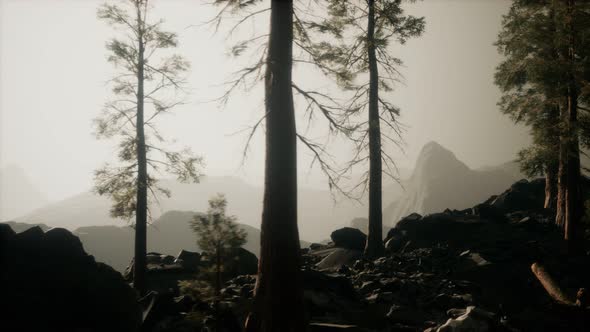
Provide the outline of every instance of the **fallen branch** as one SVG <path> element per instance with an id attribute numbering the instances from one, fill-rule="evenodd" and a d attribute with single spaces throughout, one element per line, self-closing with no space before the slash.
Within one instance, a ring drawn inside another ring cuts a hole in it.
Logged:
<path id="1" fill-rule="evenodd" d="M 576 301 L 572 297 L 567 295 L 552 278 L 543 266 L 537 263 L 533 263 L 531 267 L 532 271 L 540 282 L 547 292 L 549 296 L 559 303 L 567 305 L 572 306 L 576 305 Z"/>

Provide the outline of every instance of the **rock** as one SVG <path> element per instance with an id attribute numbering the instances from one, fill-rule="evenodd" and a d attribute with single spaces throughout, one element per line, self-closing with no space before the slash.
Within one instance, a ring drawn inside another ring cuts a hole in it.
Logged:
<path id="1" fill-rule="evenodd" d="M 120 331 L 137 331 L 141 322 L 141 312 L 136 300 L 136 293 L 125 281 L 120 274 L 107 265 L 95 262 L 93 257 L 84 252 L 80 240 L 65 229 L 54 228 L 46 233 L 37 226 L 18 234 L 8 235 L 8 240 L 2 244 L 0 279 L 0 303 L 3 318 L 0 324 L 0 330 L 11 330 L 32 331 L 39 330 L 72 331 L 78 330 L 97 331 L 115 330 Z"/>
<path id="2" fill-rule="evenodd" d="M 473 213 L 472 214 L 486 220 L 495 221 L 506 221 L 507 219 L 502 208 L 498 207 L 499 206 L 484 203 L 476 205 L 473 209 Z"/>
<path id="3" fill-rule="evenodd" d="M 398 230 L 397 232 L 389 232 L 387 241 L 385 243 L 385 249 L 389 252 L 396 252 L 403 248 L 406 243 L 407 243 L 407 239 L 404 232 L 402 232 Z"/>
<path id="4" fill-rule="evenodd" d="M 351 266 L 359 259 L 363 256 L 362 252 L 358 250 L 347 249 L 341 248 L 334 248 L 332 253 L 327 256 L 318 263 L 316 265 L 317 268 L 321 270 L 337 271 L 344 266 Z"/>
<path id="5" fill-rule="evenodd" d="M 184 268 L 188 270 L 195 271 L 197 271 L 200 263 L 201 257 L 202 256 L 198 253 L 185 250 L 181 250 L 178 255 L 174 262 L 175 263 L 180 265 Z"/>
<path id="6" fill-rule="evenodd" d="M 397 305 L 393 305 L 388 312 L 386 316 L 391 322 L 396 323 L 401 323 L 414 325 L 421 324 L 427 320 L 426 315 L 423 311 L 413 308 L 405 307 Z"/>
<path id="7" fill-rule="evenodd" d="M 315 243 L 311 243 L 309 247 L 310 249 L 315 251 L 316 250 L 325 249 L 327 246 L 325 244 Z"/>
<path id="8" fill-rule="evenodd" d="M 257 274 L 258 268 L 258 259 L 256 255 L 247 250 L 243 248 L 239 248 L 232 254 L 235 259 L 228 267 L 226 271 L 226 278 L 230 279 L 242 275 L 250 275 Z"/>
<path id="9" fill-rule="evenodd" d="M 476 306 L 468 306 L 462 315 L 456 318 L 451 318 L 443 325 L 436 330 L 438 332 L 464 332 L 479 331 L 484 332 L 492 330 L 494 327 L 494 322 L 495 316 L 494 314 L 475 307 Z"/>
<path id="10" fill-rule="evenodd" d="M 544 203 L 544 191 L 545 183 L 544 179 L 537 179 L 530 181 L 524 179 L 515 183 L 507 190 L 494 199 L 491 205 L 501 210 L 505 213 L 521 210 L 539 210 L 543 209 Z"/>
<path id="11" fill-rule="evenodd" d="M 169 255 L 161 255 L 160 260 L 161 264 L 169 265 L 174 263 L 175 259 L 173 256 Z"/>
<path id="12" fill-rule="evenodd" d="M 340 331 L 355 332 L 361 332 L 362 330 L 357 327 L 358 326 L 352 325 L 333 324 L 323 323 L 312 323 L 308 326 L 310 327 L 310 332 L 336 332 Z"/>
<path id="13" fill-rule="evenodd" d="M 403 227 L 405 224 L 415 222 L 420 220 L 421 218 L 422 220 L 422 215 L 421 215 L 417 213 L 413 213 L 401 219 L 396 225 L 396 226 Z M 389 238 L 389 233 L 387 237 Z"/>
<path id="14" fill-rule="evenodd" d="M 366 235 L 359 230 L 354 228 L 349 227 L 345 227 L 340 229 L 336 230 L 331 233 L 331 238 L 337 248 L 338 247 L 348 249 L 360 250 L 364 250 L 365 245 L 366 241 Z"/>

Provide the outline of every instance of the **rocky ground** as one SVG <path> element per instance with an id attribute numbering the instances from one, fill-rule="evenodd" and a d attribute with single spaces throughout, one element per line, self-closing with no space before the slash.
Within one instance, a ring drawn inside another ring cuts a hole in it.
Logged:
<path id="1" fill-rule="evenodd" d="M 514 185 L 507 191 L 471 209 L 422 216 L 414 214 L 405 218 L 389 231 L 385 240 L 387 256 L 372 261 L 363 259 L 361 252 L 366 236 L 356 229 L 348 228 L 334 231 L 331 244 L 315 244 L 303 250 L 305 299 L 313 331 L 590 331 L 590 314 L 587 296 L 580 292 L 581 306 L 562 305 L 552 299 L 532 272 L 531 265 L 536 262 L 544 265 L 567 294 L 574 298 L 579 289 L 590 286 L 590 260 L 587 253 L 576 256 L 568 255 L 559 231 L 553 224 L 552 213 L 536 208 L 543 205 L 543 185 L 541 181 L 521 182 Z M 241 276 L 228 282 L 224 291 L 224 306 L 237 327 L 244 321 L 255 280 L 254 276 Z M 233 331 L 232 326 L 227 326 L 227 331 Z"/>
<path id="2" fill-rule="evenodd" d="M 387 232 L 384 242 L 387 252 L 385 256 L 375 260 L 364 260 L 362 253 L 366 237 L 359 229 L 345 228 L 333 231 L 330 244 L 314 244 L 302 250 L 304 294 L 311 331 L 572 331 L 590 331 L 590 314 L 587 290 L 590 282 L 590 257 L 586 251 L 574 256 L 567 253 L 559 231 L 553 224 L 552 213 L 538 208 L 543 205 L 543 181 L 523 181 L 515 184 L 507 191 L 467 210 L 450 211 L 424 216 L 412 213 Z M 148 256 L 151 293 L 137 303 L 133 299 L 132 290 L 119 274 L 85 253 L 76 237 L 63 230 L 44 231 L 36 228 L 17 234 L 5 227 L 0 227 L 2 262 L 0 281 L 3 307 L 12 306 L 3 325 L 21 322 L 32 324 L 26 315 L 34 315 L 48 326 L 88 327 L 101 321 L 100 329 L 85 329 L 102 332 L 106 325 L 134 327 L 141 323 L 143 331 L 216 331 L 213 304 L 198 287 L 197 275 L 208 259 L 198 254 L 184 251 L 176 257 L 152 253 Z M 240 331 L 250 307 L 255 283 L 256 256 L 242 250 L 237 268 L 227 272 L 219 316 L 223 331 Z M 562 304 L 552 299 L 530 268 L 533 263 L 540 264 L 560 286 L 564 294 L 578 304 Z M 86 287 L 95 288 L 92 292 L 81 292 Z"/>

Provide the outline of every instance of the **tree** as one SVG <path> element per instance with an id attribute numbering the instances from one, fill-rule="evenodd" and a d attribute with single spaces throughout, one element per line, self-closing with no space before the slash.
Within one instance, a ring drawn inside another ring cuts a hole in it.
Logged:
<path id="1" fill-rule="evenodd" d="M 335 99 L 325 93 L 306 89 L 292 81 L 293 63 L 315 66 L 321 70 L 328 70 L 309 50 L 312 44 L 307 30 L 316 26 L 298 14 L 293 0 L 271 0 L 268 8 L 256 9 L 261 0 L 215 0 L 216 4 L 223 8 L 213 21 L 219 26 L 225 12 L 238 13 L 244 16 L 230 29 L 230 33 L 248 20 L 258 15 L 270 12 L 270 30 L 241 42 L 232 48 L 232 54 L 240 56 L 248 50 L 253 50 L 258 61 L 238 71 L 237 77 L 229 82 L 229 88 L 220 99 L 224 104 L 236 88 L 243 86 L 248 89 L 262 80 L 264 84 L 265 110 L 263 117 L 251 128 L 244 151 L 245 156 L 251 138 L 259 127 L 264 123 L 266 132 L 265 184 L 261 228 L 261 249 L 253 309 L 246 322 L 246 331 L 285 331 L 306 331 L 307 325 L 304 311 L 299 236 L 297 221 L 297 141 L 312 152 L 314 158 L 312 163 L 319 163 L 321 170 L 327 175 L 330 188 L 338 190 L 338 172 L 330 161 L 325 145 L 309 138 L 303 133 L 297 131 L 294 101 L 294 93 L 298 94 L 305 102 L 306 117 L 311 121 L 316 112 L 328 123 L 330 135 L 348 131 L 336 118 L 336 113 L 339 109 Z M 294 47 L 304 55 L 294 56 Z M 312 3 L 302 2 L 307 12 L 313 15 L 305 6 Z"/>
<path id="2" fill-rule="evenodd" d="M 175 48 L 177 44 L 177 34 L 162 30 L 163 21 L 148 22 L 147 18 L 150 7 L 147 0 L 127 0 L 116 5 L 104 4 L 98 10 L 98 17 L 123 33 L 122 35 L 109 41 L 106 46 L 110 54 L 108 59 L 120 72 L 111 81 L 112 91 L 116 98 L 106 104 L 101 116 L 95 120 L 98 138 L 119 138 L 118 157 L 121 165 L 117 166 L 106 165 L 95 172 L 95 190 L 101 195 L 110 196 L 113 201 L 110 215 L 130 220 L 135 216 L 134 281 L 134 286 L 142 296 L 146 291 L 146 274 L 147 222 L 151 214 L 149 208 L 148 191 L 152 200 L 158 200 L 158 194 L 170 197 L 170 191 L 159 186 L 154 174 L 170 173 L 177 176 L 180 181 L 191 181 L 198 182 L 200 174 L 198 167 L 202 162 L 201 158 L 192 154 L 190 150 L 172 151 L 163 146 L 165 142 L 154 123 L 159 116 L 171 112 L 174 107 L 182 103 L 177 94 L 182 91 L 185 82 L 182 76 L 189 68 L 189 63 L 178 55 L 158 57 L 160 50 Z"/>
<path id="3" fill-rule="evenodd" d="M 585 131 L 578 121 L 579 104 L 587 100 L 587 81 L 589 48 L 581 41 L 589 38 L 590 20 L 587 3 L 577 3 L 571 0 L 562 1 L 554 0 L 515 0 L 508 15 L 504 17 L 503 28 L 499 36 L 498 44 L 500 52 L 507 57 L 498 68 L 496 74 L 496 82 L 504 94 L 500 103 L 502 111 L 512 116 L 515 121 L 523 121 L 533 127 L 534 147 L 521 153 L 524 162 L 543 163 L 547 184 L 553 186 L 556 160 L 558 165 L 557 184 L 556 223 L 565 228 L 565 238 L 571 244 L 577 243 L 581 232 L 578 227 L 582 216 L 582 205 L 580 182 L 580 137 Z M 555 191 L 547 189 L 545 195 L 550 195 Z M 524 163 L 525 168 L 530 168 L 531 164 Z M 546 196 L 546 202 L 554 200 Z M 582 136 L 582 143 L 586 142 Z"/>
<path id="4" fill-rule="evenodd" d="M 209 209 L 205 215 L 197 215 L 191 223 L 191 227 L 198 237 L 197 243 L 200 249 L 210 257 L 214 258 L 215 284 L 215 300 L 216 314 L 219 313 L 218 307 L 221 295 L 222 279 L 222 273 L 235 251 L 246 243 L 247 233 L 237 225 L 235 216 L 226 216 L 227 199 L 221 193 L 209 200 Z M 220 323 L 218 318 L 216 323 Z"/>
<path id="5" fill-rule="evenodd" d="M 385 150 L 383 142 L 388 142 L 400 147 L 402 139 L 402 130 L 397 118 L 401 112 L 396 106 L 380 94 L 384 92 L 390 92 L 402 78 L 399 68 L 402 64 L 402 60 L 392 55 L 389 48 L 393 40 L 403 45 L 409 38 L 421 36 L 425 27 L 425 18 L 407 15 L 402 6 L 402 0 L 373 1 L 358 1 L 328 0 L 329 18 L 317 24 L 316 28 L 320 31 L 327 32 L 341 40 L 340 44 L 327 41 L 317 43 L 314 47 L 313 51 L 346 90 L 352 91 L 353 95 L 351 105 L 345 108 L 340 120 L 352 135 L 355 146 L 354 156 L 344 171 L 369 163 L 369 169 L 355 188 L 361 188 L 364 194 L 368 184 L 369 198 L 369 232 L 365 252 L 366 257 L 376 257 L 382 255 L 384 251 L 382 239 L 382 175 L 384 173 L 396 179 L 397 170 L 394 160 Z"/>

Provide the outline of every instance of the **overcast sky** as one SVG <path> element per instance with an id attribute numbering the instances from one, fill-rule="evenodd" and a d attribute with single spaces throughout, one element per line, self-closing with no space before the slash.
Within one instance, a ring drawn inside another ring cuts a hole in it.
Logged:
<path id="1" fill-rule="evenodd" d="M 97 141 L 93 134 L 92 122 L 111 95 L 105 83 L 114 72 L 106 59 L 105 43 L 113 34 L 112 29 L 96 19 L 96 8 L 103 1 L 85 0 L 0 0 L 0 166 L 15 164 L 21 167 L 52 201 L 89 189 L 92 185 L 92 172 L 104 162 L 113 160 L 113 142 Z M 499 31 L 502 15 L 507 12 L 509 2 L 500 0 L 426 0 L 407 7 L 412 14 L 425 16 L 427 25 L 425 35 L 393 50 L 404 62 L 405 84 L 386 97 L 402 108 L 402 122 L 407 126 L 405 154 L 391 149 L 401 167 L 411 168 L 422 146 L 433 139 L 457 154 L 458 158 L 474 168 L 502 163 L 513 159 L 517 151 L 529 141 L 526 129 L 516 127 L 498 111 L 496 104 L 500 94 L 493 84 L 493 72 L 500 59 L 493 44 Z M 205 173 L 211 175 L 235 175 L 260 184 L 264 149 L 261 134 L 257 137 L 245 166 L 239 167 L 245 136 L 232 134 L 254 123 L 262 114 L 262 96 L 259 90 L 235 95 L 235 100 L 223 109 L 208 101 L 219 93 L 218 85 L 228 78 L 232 71 L 239 69 L 239 63 L 225 55 L 230 45 L 224 33 L 216 33 L 201 24 L 215 14 L 216 10 L 203 1 L 185 0 L 155 0 L 154 16 L 165 18 L 167 29 L 180 33 L 180 46 L 177 51 L 191 61 L 190 86 L 190 103 L 179 108 L 175 115 L 164 118 L 160 125 L 166 136 L 176 139 L 179 146 L 187 145 L 206 159 Z M 323 181 L 316 170 L 307 175 L 308 153 L 300 148 L 301 185 L 317 186 Z M 295 76 L 305 81 L 322 79 L 299 69 Z"/>

